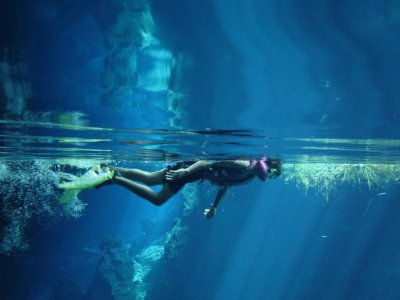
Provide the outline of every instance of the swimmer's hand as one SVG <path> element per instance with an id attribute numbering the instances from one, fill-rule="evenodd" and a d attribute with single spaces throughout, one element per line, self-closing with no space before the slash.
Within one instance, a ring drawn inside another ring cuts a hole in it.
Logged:
<path id="1" fill-rule="evenodd" d="M 166 176 L 166 180 L 171 181 L 177 180 L 189 174 L 189 171 L 187 169 L 183 168 L 184 169 L 172 170 L 167 171 Z"/>
<path id="2" fill-rule="evenodd" d="M 210 208 L 211 209 L 206 209 L 204 210 L 204 214 L 205 218 L 209 219 L 213 218 L 216 213 L 217 208 L 212 205 Z"/>

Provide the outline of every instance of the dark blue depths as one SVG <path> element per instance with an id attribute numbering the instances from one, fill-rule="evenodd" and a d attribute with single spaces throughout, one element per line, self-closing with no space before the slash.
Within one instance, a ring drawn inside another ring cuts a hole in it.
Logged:
<path id="1" fill-rule="evenodd" d="M 399 61 L 400 4 L 395 1 L 290 1 L 279 3 L 268 1 L 173 1 L 152 2 L 153 16 L 168 47 L 191 58 L 193 65 L 187 71 L 184 83 L 190 94 L 190 102 L 186 104 L 188 128 L 240 128 L 269 130 L 273 136 L 384 138 L 398 138 L 399 111 Z M 307 196 L 301 191 L 278 180 L 265 186 L 255 182 L 235 189 L 227 196 L 214 221 L 203 220 L 202 211 L 212 200 L 213 195 L 205 192 L 213 187 L 202 185 L 198 188 L 205 193 L 198 209 L 190 219 L 189 243 L 184 253 L 172 264 L 170 271 L 155 279 L 164 281 L 148 295 L 150 299 L 397 299 L 399 295 L 400 264 L 398 187 L 390 187 L 381 195 L 344 186 L 327 202 L 319 195 L 309 191 Z M 29 60 L 35 99 L 30 104 L 30 110 L 79 110 L 88 114 L 92 125 L 108 127 L 167 127 L 168 112 L 153 109 L 149 102 L 141 101 L 130 114 L 118 108 L 119 103 L 104 105 L 101 78 L 104 69 L 103 60 L 107 47 L 102 37 L 103 31 L 113 21 L 114 13 L 108 1 L 62 1 L 58 4 L 48 1 L 6 1 L 1 3 L 1 52 L 7 47 L 11 58 Z M 91 191 L 84 195 L 88 206 L 83 217 L 58 224 L 32 227 L 29 233 L 32 249 L 19 255 L 0 257 L 1 269 L 0 291 L 2 299 L 45 299 L 60 289 L 68 299 L 78 299 L 86 290 L 92 285 L 99 257 L 95 250 L 102 239 L 115 233 L 131 244 L 133 252 L 150 243 L 172 225 L 182 199 L 178 196 L 164 207 L 154 208 L 125 192 L 113 187 L 101 191 Z M 142 95 L 138 90 L 135 99 L 164 100 L 164 94 Z M 110 290 L 97 294 L 96 299 L 111 299 Z"/>
<path id="2" fill-rule="evenodd" d="M 214 221 L 203 220 L 200 208 L 190 219 L 189 243 L 183 254 L 170 265 L 168 272 L 159 275 L 165 282 L 148 282 L 159 287 L 148 295 L 150 299 L 306 299 L 314 298 L 335 299 L 396 299 L 399 293 L 399 279 L 398 270 L 399 258 L 397 237 L 400 224 L 397 214 L 399 204 L 395 200 L 399 188 L 389 190 L 386 196 L 355 192 L 351 189 L 340 191 L 335 199 L 327 203 L 322 198 L 311 195 L 306 197 L 297 190 L 281 183 L 270 184 L 267 191 L 260 195 L 258 183 L 253 183 L 250 191 L 244 187 L 236 189 L 228 196 Z M 29 252 L 21 256 L 1 257 L 2 269 L 6 271 L 2 281 L 2 293 L 5 299 L 39 299 L 49 294 L 49 287 L 54 294 L 64 290 L 67 297 L 76 294 L 81 296 L 84 290 L 92 285 L 99 254 L 87 250 L 97 248 L 99 241 L 116 233 L 132 243 L 132 254 L 160 234 L 158 226 L 169 228 L 171 221 L 164 221 L 158 212 L 126 194 L 110 188 L 101 195 L 101 199 L 91 193 L 85 216 L 77 221 L 69 221 L 52 228 L 29 233 L 33 241 Z M 147 231 L 148 237 L 129 240 L 139 228 L 143 229 L 143 221 L 146 217 L 156 220 Z M 95 299 L 112 299 L 106 284 L 101 297 L 97 293 Z M 200 203 L 200 207 L 205 207 L 211 200 L 209 196 Z M 116 196 L 121 196 L 121 202 L 109 202 Z M 162 211 L 172 208 L 168 205 Z"/>

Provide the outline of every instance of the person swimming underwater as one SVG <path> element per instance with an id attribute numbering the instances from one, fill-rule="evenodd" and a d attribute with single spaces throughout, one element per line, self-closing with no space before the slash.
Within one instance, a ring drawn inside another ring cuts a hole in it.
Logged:
<path id="1" fill-rule="evenodd" d="M 205 209 L 204 213 L 205 217 L 209 219 L 213 217 L 221 200 L 229 187 L 247 183 L 256 177 L 263 181 L 274 179 L 281 175 L 282 169 L 282 163 L 280 159 L 268 159 L 263 158 L 258 160 L 233 160 L 211 161 L 206 160 L 192 161 L 181 161 L 155 172 L 149 172 L 138 169 L 117 167 L 113 166 L 104 166 L 114 171 L 114 177 L 104 184 L 116 184 L 128 189 L 135 194 L 155 205 L 160 206 L 166 202 L 187 184 L 201 180 L 208 180 L 213 184 L 218 186 L 218 191 L 214 201 L 209 209 Z M 164 185 L 160 191 L 156 191 L 148 187 L 156 185 Z M 137 183 L 138 181 L 144 184 Z"/>

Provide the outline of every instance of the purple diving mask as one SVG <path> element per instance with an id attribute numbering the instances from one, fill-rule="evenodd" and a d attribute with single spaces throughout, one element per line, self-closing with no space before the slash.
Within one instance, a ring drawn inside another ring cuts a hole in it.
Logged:
<path id="1" fill-rule="evenodd" d="M 256 174 L 259 179 L 263 181 L 265 181 L 268 177 L 268 169 L 269 169 L 265 158 L 262 158 L 257 161 L 257 172 Z"/>

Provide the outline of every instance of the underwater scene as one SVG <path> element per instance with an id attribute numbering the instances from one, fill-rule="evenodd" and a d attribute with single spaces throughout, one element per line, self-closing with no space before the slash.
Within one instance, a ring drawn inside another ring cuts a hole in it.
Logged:
<path id="1" fill-rule="evenodd" d="M 236 1 L 232 0 L 2 0 L 0 7 L 0 299 L 120 300 L 195 299 L 400 299 L 400 4 L 399 0 L 289 0 L 285 1 L 259 0 Z"/>

